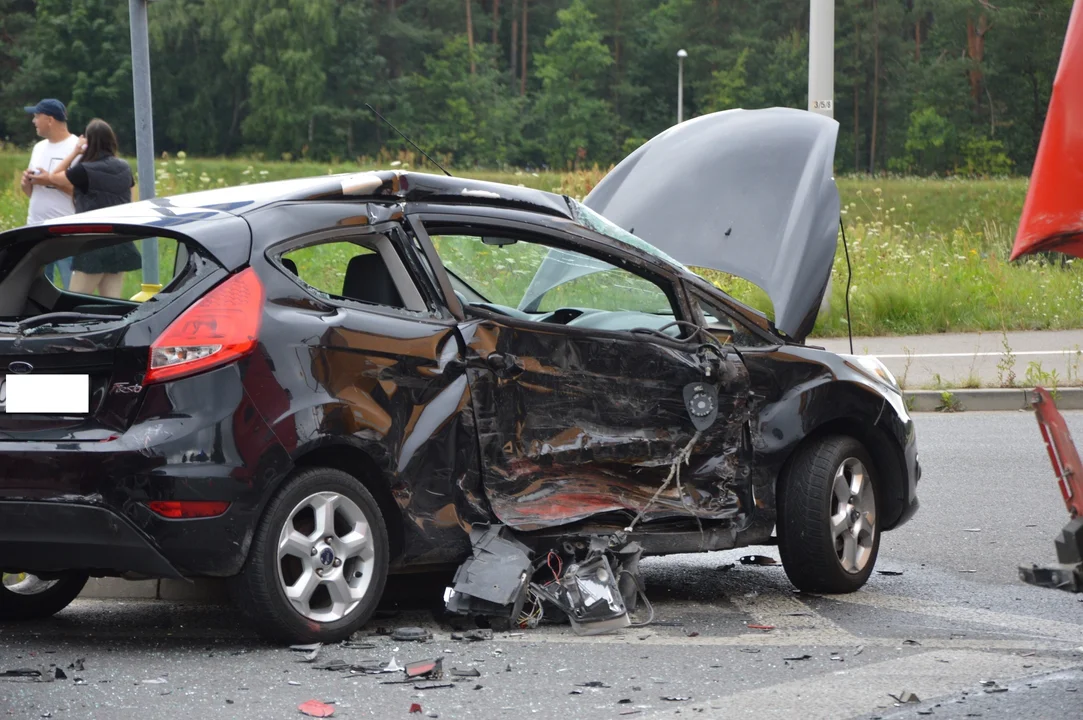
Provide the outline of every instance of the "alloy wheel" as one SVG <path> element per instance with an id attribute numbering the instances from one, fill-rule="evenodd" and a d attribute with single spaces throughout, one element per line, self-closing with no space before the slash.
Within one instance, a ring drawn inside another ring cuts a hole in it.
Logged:
<path id="1" fill-rule="evenodd" d="M 336 492 L 319 492 L 306 497 L 291 511 L 279 534 L 277 572 L 281 588 L 295 610 L 307 619 L 323 623 L 335 622 L 349 615 L 365 597 L 373 578 L 376 554 L 368 520 L 361 508 L 351 499 Z"/>
<path id="2" fill-rule="evenodd" d="M 835 551 L 841 566 L 847 573 L 857 574 L 863 571 L 872 556 L 876 535 L 876 501 L 874 489 L 865 467 L 857 458 L 848 457 L 839 466 L 833 479 L 830 525 Z"/>

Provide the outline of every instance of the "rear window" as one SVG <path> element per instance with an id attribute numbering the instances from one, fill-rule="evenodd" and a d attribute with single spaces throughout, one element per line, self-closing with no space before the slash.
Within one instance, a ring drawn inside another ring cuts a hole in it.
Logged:
<path id="1" fill-rule="evenodd" d="M 62 235 L 34 240 L 14 241 L 0 252 L 0 323 L 16 323 L 49 313 L 84 313 L 92 315 L 122 317 L 139 308 L 150 298 L 173 292 L 186 284 L 187 279 L 203 274 L 211 261 L 197 245 L 166 237 L 156 237 L 159 289 L 143 292 L 143 249 L 145 238 L 111 235 Z"/>

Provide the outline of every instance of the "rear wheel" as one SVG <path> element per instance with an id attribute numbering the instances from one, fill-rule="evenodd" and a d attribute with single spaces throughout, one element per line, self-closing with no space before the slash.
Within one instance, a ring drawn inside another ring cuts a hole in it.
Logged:
<path id="1" fill-rule="evenodd" d="M 48 618 L 67 607 L 82 591 L 89 578 L 88 574 L 73 571 L 50 576 L 46 579 L 27 573 L 3 573 L 0 588 L 0 621 L 24 621 Z"/>
<path id="2" fill-rule="evenodd" d="M 256 533 L 245 569 L 231 583 L 235 601 L 265 637 L 288 642 L 336 642 L 349 636 L 370 618 L 382 596 L 388 572 L 389 546 L 386 526 L 375 499 L 358 480 L 343 472 L 325 468 L 308 468 L 295 473 L 268 507 Z"/>
<path id="3" fill-rule="evenodd" d="M 787 576 L 798 589 L 811 592 L 846 593 L 855 591 L 865 584 L 873 569 L 878 552 L 880 537 L 877 487 L 874 466 L 864 447 L 856 439 L 846 436 L 834 436 L 817 441 L 800 451 L 791 464 L 780 486 L 778 530 L 780 553 Z"/>

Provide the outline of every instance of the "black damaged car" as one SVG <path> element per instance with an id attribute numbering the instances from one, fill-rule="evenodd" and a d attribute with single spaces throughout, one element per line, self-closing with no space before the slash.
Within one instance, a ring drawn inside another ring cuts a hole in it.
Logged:
<path id="1" fill-rule="evenodd" d="M 874 358 L 834 354 L 806 343 L 830 278 L 839 226 L 839 197 L 831 172 L 838 123 L 804 111 L 727 111 L 688 121 L 654 138 L 616 167 L 584 201 L 519 187 L 413 172 L 363 172 L 226 188 L 123 205 L 0 233 L 0 621 L 48 617 L 74 600 L 90 577 L 227 578 L 241 610 L 268 636 L 295 641 L 333 641 L 349 635 L 371 617 L 391 572 L 457 565 L 471 555 L 470 529 L 501 523 L 528 547 L 543 548 L 566 537 L 624 531 L 649 554 L 700 552 L 777 542 L 788 578 L 802 590 L 833 593 L 859 590 L 873 570 L 882 534 L 913 516 L 920 473 L 913 425 L 893 376 Z M 163 250 L 164 288 L 145 301 L 74 295 L 56 286 L 43 272 L 51 262 L 113 244 L 151 239 Z M 708 268 L 745 277 L 769 293 L 773 320 L 730 297 L 687 268 Z"/>

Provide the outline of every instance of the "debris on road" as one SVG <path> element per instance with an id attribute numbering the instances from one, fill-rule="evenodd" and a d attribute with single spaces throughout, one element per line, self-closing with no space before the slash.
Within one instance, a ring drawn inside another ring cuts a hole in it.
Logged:
<path id="1" fill-rule="evenodd" d="M 789 661 L 801 661 L 811 659 L 811 655 L 804 654 L 802 655 L 785 657 L 784 660 Z"/>
<path id="2" fill-rule="evenodd" d="M 318 670 L 322 670 L 336 672 L 353 668 L 358 667 L 346 662 L 341 659 L 332 659 L 313 666 L 313 669 Z"/>
<path id="3" fill-rule="evenodd" d="M 878 574 L 886 576 L 898 576 L 903 575 L 903 571 L 885 570 L 877 570 Z"/>
<path id="4" fill-rule="evenodd" d="M 684 702 L 693 699 L 689 696 L 662 696 L 661 700 L 672 702 Z"/>
<path id="5" fill-rule="evenodd" d="M 759 555 L 747 555 L 740 557 L 739 562 L 743 565 L 753 565 L 768 566 L 779 565 L 778 561 L 771 557 Z"/>
<path id="6" fill-rule="evenodd" d="M 533 562 L 533 551 L 515 539 L 513 532 L 503 524 L 476 528 L 471 532 L 472 554 L 457 570 L 452 585 L 445 591 L 445 606 L 450 613 L 491 618 L 490 624 L 507 623 L 522 628 L 535 628 L 548 615 L 564 616 L 578 635 L 600 634 L 631 626 L 639 627 L 653 621 L 653 609 L 645 595 L 638 567 L 643 548 L 620 531 L 611 535 L 563 538 L 558 549 L 550 549 L 538 563 Z M 633 623 L 630 614 L 636 610 L 641 597 L 651 616 L 645 623 Z M 491 631 L 486 637 L 464 632 L 453 634 L 452 639 L 487 640 L 492 638 Z"/>
<path id="7" fill-rule="evenodd" d="M 413 714 L 416 713 L 422 713 L 423 711 L 421 705 L 417 703 L 412 703 L 409 709 L 409 713 Z"/>
<path id="8" fill-rule="evenodd" d="M 431 683 L 427 684 L 414 685 L 414 689 L 420 691 L 424 690 L 447 689 L 455 687 L 454 683 Z"/>
<path id="9" fill-rule="evenodd" d="M 315 700 L 309 700 L 298 707 L 299 711 L 303 714 L 310 717 L 323 718 L 332 717 L 334 713 L 334 707 L 328 704 Z"/>
<path id="10" fill-rule="evenodd" d="M 467 669 L 452 668 L 450 674 L 455 677 L 480 677 L 481 675 L 480 671 L 476 668 L 465 668 Z"/>
<path id="11" fill-rule="evenodd" d="M 920 703 L 920 701 L 917 695 L 912 692 L 904 691 L 899 693 L 899 695 L 890 694 L 888 695 L 901 704 Z"/>
<path id="12" fill-rule="evenodd" d="M 751 629 L 761 630 L 768 631 L 776 629 L 774 625 L 749 624 L 746 626 Z"/>
<path id="13" fill-rule="evenodd" d="M 422 642 L 432 640 L 433 636 L 431 632 L 423 628 L 417 627 L 402 627 L 394 630 L 391 636 L 394 641 L 417 641 Z"/>
<path id="14" fill-rule="evenodd" d="M 311 663 L 315 661 L 319 655 L 322 648 L 322 643 L 313 643 L 315 644 L 299 645 L 290 646 L 290 650 L 296 652 L 301 652 L 305 653 L 301 659 L 296 662 Z"/>
<path id="15" fill-rule="evenodd" d="M 480 641 L 487 641 L 492 640 L 494 636 L 492 629 L 486 628 L 482 628 L 461 633 L 452 633 L 451 640 Z"/>
<path id="16" fill-rule="evenodd" d="M 19 669 L 8 670 L 0 673 L 0 679 L 23 678 L 40 678 L 42 674 L 41 670 L 28 668 L 21 668 Z"/>
<path id="17" fill-rule="evenodd" d="M 735 563 L 727 563 L 717 567 L 715 571 L 722 572 L 727 572 L 731 570 L 735 567 Z"/>
<path id="18" fill-rule="evenodd" d="M 424 677 L 432 679 L 439 679 L 443 677 L 442 662 L 442 658 L 418 661 L 407 664 L 404 669 L 407 678 L 414 679 Z"/>

